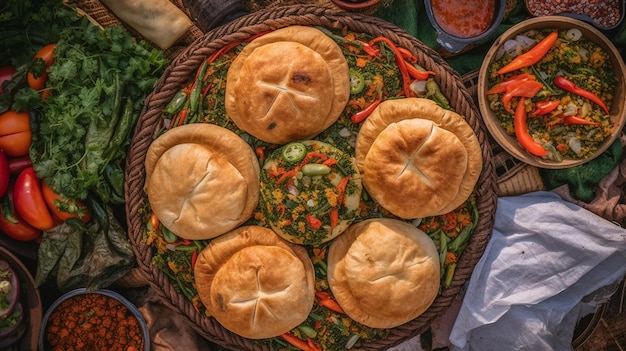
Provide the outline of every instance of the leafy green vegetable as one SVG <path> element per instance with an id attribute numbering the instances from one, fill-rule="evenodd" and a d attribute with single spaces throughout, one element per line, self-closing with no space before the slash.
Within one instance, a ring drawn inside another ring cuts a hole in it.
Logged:
<path id="1" fill-rule="evenodd" d="M 60 30 L 55 55 L 55 63 L 50 67 L 47 87 L 52 89 L 52 93 L 42 104 L 31 104 L 34 131 L 30 155 L 39 178 L 44 178 L 53 189 L 68 198 L 86 199 L 90 192 L 97 194 L 105 203 L 118 204 L 124 200 L 120 195 L 119 172 L 112 178 L 106 176 L 105 171 L 109 162 L 119 169 L 119 164 L 124 164 L 130 133 L 125 132 L 121 141 L 115 133 L 120 121 L 135 123 L 142 109 L 144 100 L 154 86 L 167 64 L 162 52 L 145 41 L 137 41 L 121 27 L 113 26 L 101 29 L 84 18 L 77 18 L 71 25 Z M 14 107 L 23 108 L 26 102 L 36 101 L 37 92 L 26 87 L 15 96 Z M 128 109 L 122 108 L 124 100 L 129 103 Z M 108 147 L 115 135 L 114 148 Z M 131 130 L 130 125 L 123 125 L 126 131 Z M 74 11 L 66 7 L 66 11 Z"/>

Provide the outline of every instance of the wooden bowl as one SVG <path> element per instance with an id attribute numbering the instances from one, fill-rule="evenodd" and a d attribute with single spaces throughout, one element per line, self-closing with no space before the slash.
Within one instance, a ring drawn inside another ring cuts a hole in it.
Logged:
<path id="1" fill-rule="evenodd" d="M 626 68 L 618 51 L 605 35 L 592 26 L 580 20 L 562 16 L 546 16 L 528 19 L 512 27 L 497 38 L 487 53 L 479 71 L 477 95 L 480 111 L 486 126 L 495 141 L 514 157 L 526 163 L 541 168 L 556 169 L 572 167 L 585 163 L 604 153 L 620 134 L 626 120 Z M 590 157 L 583 159 L 569 159 L 565 158 L 560 162 L 545 159 L 531 155 L 522 147 L 514 135 L 509 135 L 501 126 L 493 111 L 490 109 L 486 93 L 489 88 L 488 83 L 488 75 L 489 67 L 494 60 L 497 52 L 506 41 L 530 30 L 546 28 L 566 29 L 577 28 L 582 32 L 583 36 L 591 40 L 603 49 L 609 54 L 616 85 L 611 103 L 610 116 L 613 123 L 612 133 L 601 143 L 596 151 Z"/>

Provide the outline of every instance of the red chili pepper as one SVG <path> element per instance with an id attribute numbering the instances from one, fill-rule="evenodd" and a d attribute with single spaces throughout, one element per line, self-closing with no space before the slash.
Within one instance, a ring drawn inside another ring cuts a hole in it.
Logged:
<path id="1" fill-rule="evenodd" d="M 390 39 L 385 37 L 380 36 L 373 38 L 368 44 L 373 46 L 376 43 L 381 41 L 388 45 L 393 51 L 395 60 L 401 74 L 403 87 L 402 91 L 405 97 L 409 97 L 411 92 L 410 89 L 410 79 L 409 74 L 407 70 L 407 66 L 406 62 L 403 57 L 402 53 L 398 49 L 398 48 Z"/>
<path id="2" fill-rule="evenodd" d="M 322 351 L 320 347 L 316 345 L 312 339 L 310 338 L 307 339 L 307 344 L 312 351 Z"/>
<path id="3" fill-rule="evenodd" d="M 345 314 L 344 310 L 341 307 L 336 301 L 330 298 L 323 298 L 325 299 L 321 299 L 318 301 L 318 305 L 321 306 L 325 307 L 335 312 Z"/>
<path id="4" fill-rule="evenodd" d="M 435 75 L 435 72 L 431 71 L 426 71 L 420 70 L 416 67 L 410 63 L 406 63 L 407 72 L 411 78 L 419 80 L 424 80 L 428 79 L 430 75 Z"/>
<path id="5" fill-rule="evenodd" d="M 554 81 L 555 85 L 559 88 L 577 95 L 587 99 L 593 102 L 602 108 L 605 112 L 605 113 L 609 114 L 609 110 L 603 101 L 595 93 L 586 90 L 577 86 L 572 82 L 562 76 L 555 76 Z"/>
<path id="6" fill-rule="evenodd" d="M 356 113 L 351 116 L 351 121 L 356 124 L 361 122 L 365 120 L 378 106 L 383 100 L 382 94 L 379 98 L 363 110 Z"/>
<path id="7" fill-rule="evenodd" d="M 507 85 L 507 90 L 504 95 L 502 99 L 505 109 L 513 114 L 514 112 L 511 107 L 511 99 L 514 97 L 520 97 L 531 98 L 535 96 L 544 86 L 539 82 L 531 80 L 519 80 Z"/>
<path id="8" fill-rule="evenodd" d="M 308 226 L 312 228 L 313 229 L 319 229 L 322 225 L 322 221 L 317 218 L 314 217 L 310 214 L 306 214 L 305 216 Z"/>
<path id="9" fill-rule="evenodd" d="M 357 40 L 358 43 L 361 44 L 363 51 L 365 51 L 368 55 L 373 56 L 377 56 L 380 54 L 380 50 L 377 48 L 370 45 L 369 43 Z"/>
<path id="10" fill-rule="evenodd" d="M 525 109 L 525 98 L 521 97 L 515 110 L 514 119 L 514 128 L 515 134 L 518 140 L 523 147 L 532 154 L 536 156 L 544 156 L 548 154 L 548 153 L 543 146 L 532 138 L 528 131 L 526 122 L 527 116 Z"/>
<path id="11" fill-rule="evenodd" d="M 516 81 L 523 80 L 535 80 L 535 76 L 525 73 L 513 76 L 504 81 L 498 83 L 491 87 L 486 93 L 487 95 L 503 93 L 507 91 L 507 86 Z"/>
<path id="12" fill-rule="evenodd" d="M 196 267 L 195 266 L 197 261 L 198 256 L 198 252 L 197 248 L 193 251 L 191 259 L 191 267 L 192 269 Z"/>
<path id="13" fill-rule="evenodd" d="M 594 125 L 598 126 L 602 124 L 599 122 L 595 122 L 587 120 L 581 117 L 577 116 L 569 115 L 571 116 L 564 116 L 563 119 L 563 123 L 567 124 L 586 125 Z"/>
<path id="14" fill-rule="evenodd" d="M 531 112 L 530 116 L 534 117 L 539 116 L 541 116 L 549 113 L 553 111 L 560 105 L 560 101 L 558 100 L 551 100 L 547 99 L 549 100 L 544 100 L 536 102 L 535 105 L 535 109 Z"/>
<path id="15" fill-rule="evenodd" d="M 554 31 L 544 38 L 528 51 L 516 57 L 509 63 L 496 72 L 499 74 L 505 74 L 522 68 L 531 66 L 542 59 L 552 47 L 558 38 L 558 32 Z"/>

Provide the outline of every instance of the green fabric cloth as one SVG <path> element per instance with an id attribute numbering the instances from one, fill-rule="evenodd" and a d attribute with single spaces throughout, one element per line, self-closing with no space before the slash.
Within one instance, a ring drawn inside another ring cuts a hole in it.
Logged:
<path id="1" fill-rule="evenodd" d="M 585 164 L 565 169 L 554 170 L 548 169 L 540 169 L 540 174 L 546 188 L 550 190 L 565 184 L 569 186 L 570 193 L 576 198 L 589 203 L 595 198 L 594 188 L 603 177 L 619 164 L 622 154 L 621 140 L 617 139 L 603 154 Z"/>
<path id="2" fill-rule="evenodd" d="M 546 187 L 551 189 L 567 183 L 573 196 L 587 203 L 593 199 L 595 185 L 618 164 L 622 153 L 619 138 L 607 151 L 597 158 L 585 164 L 567 169 L 553 170 L 541 169 L 540 173 Z M 396 25 L 415 37 L 427 46 L 436 49 L 440 46 L 436 43 L 436 33 L 427 16 L 423 1 L 405 0 L 394 0 L 387 6 L 382 7 L 373 15 Z M 525 7 L 525 1 L 518 1 L 516 6 L 503 21 L 496 31 L 483 41 L 472 46 L 469 50 L 445 59 L 461 76 L 479 68 L 486 54 L 496 38 L 512 26 L 530 17 Z M 622 48 L 626 47 L 626 20 L 619 27 L 606 34 L 620 51 L 624 58 L 624 52 Z"/>

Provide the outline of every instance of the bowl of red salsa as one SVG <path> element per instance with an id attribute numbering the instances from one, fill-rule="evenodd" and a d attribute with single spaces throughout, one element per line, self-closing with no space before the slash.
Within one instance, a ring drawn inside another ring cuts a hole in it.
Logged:
<path id="1" fill-rule="evenodd" d="M 504 16 L 506 5 L 506 0 L 468 0 L 464 1 L 448 0 L 425 0 L 424 2 L 427 15 L 432 25 L 436 29 L 437 42 L 442 48 L 451 53 L 459 53 L 469 45 L 479 42 L 493 34 L 501 22 Z"/>

